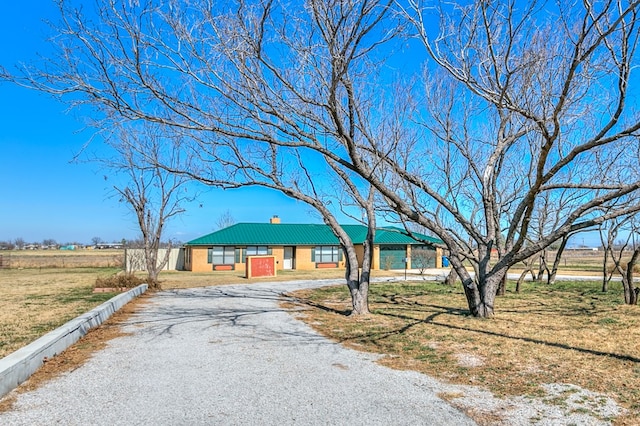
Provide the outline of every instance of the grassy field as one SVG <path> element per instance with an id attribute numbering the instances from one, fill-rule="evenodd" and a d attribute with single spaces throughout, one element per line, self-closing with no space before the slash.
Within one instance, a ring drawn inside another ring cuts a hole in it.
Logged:
<path id="1" fill-rule="evenodd" d="M 620 424 L 635 424 L 640 414 L 640 317 L 640 307 L 622 305 L 620 283 L 613 284 L 610 293 L 600 293 L 600 282 L 559 282 L 551 288 L 544 285 L 527 283 L 520 294 L 509 291 L 497 300 L 496 315 L 491 319 L 477 319 L 469 316 L 464 295 L 460 288 L 436 283 L 405 282 L 372 285 L 370 299 L 373 315 L 361 318 L 344 317 L 349 307 L 349 294 L 343 286 L 294 293 L 305 308 L 305 320 L 322 334 L 345 345 L 359 350 L 387 354 L 381 363 L 395 368 L 416 370 L 452 383 L 481 386 L 500 396 L 543 396 L 542 383 L 569 383 L 611 396 L 620 404 L 630 410 L 629 415 L 616 421 Z M 559 398 L 552 403 L 567 404 L 565 399 Z"/>
<path id="2" fill-rule="evenodd" d="M 0 275 L 0 358 L 5 356 L 79 315 L 88 311 L 112 297 L 113 293 L 93 294 L 96 278 L 112 275 L 121 269 L 124 256 L 123 250 L 87 250 L 75 251 L 53 250 L 17 250 L 0 252 L 2 258 Z"/>
<path id="3" fill-rule="evenodd" d="M 48 268 L 116 268 L 121 268 L 124 260 L 124 250 L 106 249 L 108 250 L 22 250 L 0 251 L 0 257 L 2 257 L 2 264 L 4 269 L 14 269 L 27 268 L 31 269 Z"/>
<path id="4" fill-rule="evenodd" d="M 43 268 L 39 269 L 0 269 L 0 351 L 0 357 L 3 357 L 79 315 L 86 312 L 112 297 L 113 293 L 93 293 L 93 284 L 98 276 L 106 276 L 114 273 L 118 270 L 111 268 Z"/>
<path id="5" fill-rule="evenodd" d="M 559 274 L 574 275 L 602 275 L 603 251 L 577 250 L 565 250 L 562 257 L 559 267 Z M 547 260 L 549 267 L 551 267 L 556 255 L 556 251 L 548 251 Z M 516 272 L 522 269 L 522 265 L 515 265 L 510 272 Z M 534 268 L 537 270 L 538 264 L 536 261 Z M 624 257 L 631 257 L 630 253 Z"/>

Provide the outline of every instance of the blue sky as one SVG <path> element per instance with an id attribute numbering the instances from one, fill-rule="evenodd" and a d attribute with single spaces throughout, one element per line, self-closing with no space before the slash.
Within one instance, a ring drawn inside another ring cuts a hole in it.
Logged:
<path id="1" fill-rule="evenodd" d="M 90 243 L 94 236 L 106 241 L 118 241 L 137 237 L 138 233 L 134 217 L 112 194 L 109 181 L 104 181 L 104 174 L 97 164 L 77 163 L 72 160 L 91 135 L 91 131 L 82 131 L 84 121 L 73 112 L 66 112 L 66 105 L 40 93 L 6 83 L 0 83 L 0 242 L 20 238 L 31 243 L 53 238 L 60 243 L 71 242 Z M 195 204 L 188 206 L 186 213 L 169 224 L 166 235 L 185 242 L 215 230 L 217 220 L 228 210 L 236 222 L 267 222 L 271 216 L 278 215 L 284 223 L 319 223 L 320 219 L 307 206 L 275 192 L 254 188 L 230 191 L 200 189 L 202 196 Z M 56 20 L 57 12 L 53 2 L 46 0 L 24 0 L 20 2 L 7 2 L 0 17 L 0 64 L 11 70 L 16 62 L 28 62 L 47 53 L 46 37 L 48 30 L 45 20 Z"/>

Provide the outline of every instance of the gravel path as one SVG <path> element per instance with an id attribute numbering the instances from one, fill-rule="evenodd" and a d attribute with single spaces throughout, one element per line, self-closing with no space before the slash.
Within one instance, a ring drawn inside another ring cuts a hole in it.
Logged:
<path id="1" fill-rule="evenodd" d="M 284 291 L 327 285 L 327 281 L 299 282 L 292 282 L 169 291 L 158 293 L 144 309 L 131 319 L 125 330 L 133 334 L 112 340 L 106 349 L 100 351 L 82 367 L 55 380 L 35 391 L 18 395 L 14 410 L 0 414 L 0 425 L 192 425 L 215 424 L 228 425 L 342 425 L 473 425 L 472 421 L 435 395 L 440 389 L 439 382 L 416 372 L 390 370 L 375 363 L 376 356 L 346 349 L 323 338 L 278 306 L 280 294 Z"/>

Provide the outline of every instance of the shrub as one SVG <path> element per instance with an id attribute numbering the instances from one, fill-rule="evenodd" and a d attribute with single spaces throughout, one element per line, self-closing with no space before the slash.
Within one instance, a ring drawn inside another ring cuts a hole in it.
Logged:
<path id="1" fill-rule="evenodd" d="M 611 274 L 612 272 L 614 275 L 618 275 L 617 268 L 616 270 L 615 265 L 608 264 L 607 269 L 607 273 Z M 636 263 L 635 265 L 634 263 L 633 270 L 634 274 L 640 273 L 640 264 Z M 626 264 L 623 260 L 621 267 L 622 266 L 625 271 L 626 269 Z"/>
<path id="2" fill-rule="evenodd" d="M 140 278 L 131 273 L 117 273 L 119 274 L 112 275 L 108 277 L 99 277 L 96 279 L 95 286 L 97 288 L 132 288 L 136 287 L 141 284 L 148 282 L 148 279 Z"/>

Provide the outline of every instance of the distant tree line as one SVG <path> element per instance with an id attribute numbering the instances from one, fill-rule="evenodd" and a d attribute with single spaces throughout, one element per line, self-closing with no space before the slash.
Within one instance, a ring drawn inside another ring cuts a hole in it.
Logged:
<path id="1" fill-rule="evenodd" d="M 49 238 L 41 241 L 35 241 L 31 242 L 27 241 L 22 238 L 18 238 L 11 240 L 0 240 L 0 250 L 25 250 L 58 249 L 70 247 L 81 248 L 91 247 L 100 249 L 109 248 L 123 248 L 126 246 L 136 248 L 141 247 L 142 239 L 124 240 L 109 242 L 105 241 L 98 237 L 93 237 L 90 244 L 81 243 L 77 241 L 72 241 L 63 243 L 59 243 L 54 239 Z M 159 247 L 164 248 L 168 246 L 170 242 L 161 242 Z"/>

